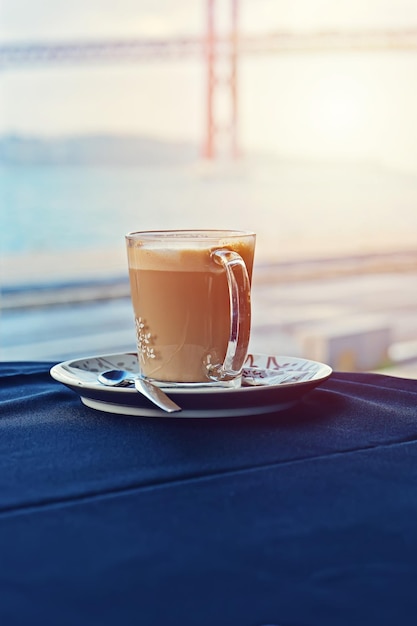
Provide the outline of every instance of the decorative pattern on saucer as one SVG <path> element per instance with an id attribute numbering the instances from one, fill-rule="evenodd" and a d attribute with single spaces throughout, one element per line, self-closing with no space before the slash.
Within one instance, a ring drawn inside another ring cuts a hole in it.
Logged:
<path id="1" fill-rule="evenodd" d="M 312 361 L 299 359 L 278 360 L 278 356 L 262 355 L 256 355 L 248 354 L 242 373 L 242 383 L 244 386 L 267 385 L 274 385 L 312 380 L 320 370 L 323 364 Z"/>

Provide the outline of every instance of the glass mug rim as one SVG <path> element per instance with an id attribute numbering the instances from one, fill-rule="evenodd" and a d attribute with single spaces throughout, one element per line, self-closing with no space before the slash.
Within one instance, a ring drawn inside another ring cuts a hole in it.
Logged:
<path id="1" fill-rule="evenodd" d="M 159 230 L 151 230 L 135 231 L 129 232 L 125 235 L 126 239 L 135 240 L 143 238 L 148 241 L 157 240 L 163 238 L 188 241 L 193 238 L 197 238 L 204 237 L 204 241 L 217 243 L 219 239 L 223 237 L 234 238 L 240 238 L 250 236 L 256 236 L 255 232 L 250 230 L 222 229 L 163 229 Z"/>

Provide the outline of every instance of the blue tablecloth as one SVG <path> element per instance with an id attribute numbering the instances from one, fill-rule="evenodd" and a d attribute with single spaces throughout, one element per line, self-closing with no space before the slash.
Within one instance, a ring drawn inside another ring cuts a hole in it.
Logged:
<path id="1" fill-rule="evenodd" d="M 305 626 L 416 625 L 417 613 L 417 381 L 370 374 L 336 373 L 291 409 L 273 415 L 226 419 L 136 418 L 98 412 L 83 406 L 76 394 L 49 378 L 50 363 L 0 363 L 0 626 L 134 626 Z"/>

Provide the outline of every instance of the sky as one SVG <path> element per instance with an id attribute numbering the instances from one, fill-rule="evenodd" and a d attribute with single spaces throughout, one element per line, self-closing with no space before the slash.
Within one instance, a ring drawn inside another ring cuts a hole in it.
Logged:
<path id="1" fill-rule="evenodd" d="M 0 37 L 2 41 L 29 39 L 57 39 L 75 36 L 88 37 L 198 33 L 203 28 L 207 0 L 109 0 L 13 0 L 0 0 Z M 313 29 L 341 27 L 407 27 L 417 22 L 417 3 L 412 0 L 320 0 L 239 0 L 242 30 L 252 32 L 279 29 Z M 231 5 L 231 0 L 215 0 L 217 15 L 222 25 L 226 25 L 226 17 Z"/>
<path id="2" fill-rule="evenodd" d="M 416 51 L 365 53 L 352 52 L 287 54 L 243 58 L 239 65 L 239 140 L 243 151 L 265 150 L 296 158 L 315 158 L 366 159 L 417 171 L 417 55 Z M 118 65 L 22 68 L 0 72 L 0 134 L 9 133 L 48 135 L 100 132 L 138 134 L 203 143 L 205 128 L 205 66 L 198 58 L 179 61 L 152 61 L 145 63 Z M 0 0 L 0 43 L 86 39 L 170 36 L 205 33 L 205 0 L 12 0 Z M 345 30 L 359 28 L 417 28 L 417 1 L 406 0 L 240 0 L 239 22 L 242 33 L 262 33 L 281 30 L 304 31 L 332 29 Z M 230 0 L 217 0 L 218 31 L 227 32 Z M 220 101 L 218 121 L 222 120 Z"/>

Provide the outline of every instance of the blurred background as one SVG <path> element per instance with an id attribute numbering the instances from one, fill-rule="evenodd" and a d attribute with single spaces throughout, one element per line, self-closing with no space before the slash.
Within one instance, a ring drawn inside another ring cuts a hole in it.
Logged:
<path id="1" fill-rule="evenodd" d="M 135 349 L 123 234 L 132 230 L 185 227 L 252 229 L 257 232 L 252 350 L 320 359 L 338 369 L 379 371 L 417 378 L 417 3 L 407 0 L 234 0 L 103 0 L 2 0 L 0 7 L 0 249 L 1 275 L 0 360 L 55 360 Z"/>

